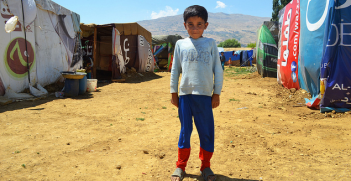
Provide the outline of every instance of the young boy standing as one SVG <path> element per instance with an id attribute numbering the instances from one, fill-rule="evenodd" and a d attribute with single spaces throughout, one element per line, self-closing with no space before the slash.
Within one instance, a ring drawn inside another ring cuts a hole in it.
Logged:
<path id="1" fill-rule="evenodd" d="M 184 25 L 190 37 L 177 41 L 175 49 L 170 81 L 172 98 L 171 100 L 172 104 L 178 107 L 179 118 L 181 123 L 181 128 L 178 145 L 178 160 L 176 164 L 177 168 L 171 177 L 171 181 L 178 181 L 183 179 L 185 174 L 185 168 L 190 155 L 190 139 L 193 128 L 193 117 L 200 139 L 200 150 L 199 157 L 202 162 L 200 170 L 205 181 L 215 181 L 215 176 L 210 168 L 210 160 L 214 151 L 214 119 L 212 109 L 218 107 L 220 103 L 220 96 L 223 80 L 223 72 L 216 43 L 213 39 L 203 37 L 202 35 L 208 24 L 207 20 L 208 16 L 207 10 L 201 6 L 195 5 L 189 7 L 185 10 L 183 15 L 184 21 Z M 178 84 L 180 72 L 182 75 L 178 93 Z"/>

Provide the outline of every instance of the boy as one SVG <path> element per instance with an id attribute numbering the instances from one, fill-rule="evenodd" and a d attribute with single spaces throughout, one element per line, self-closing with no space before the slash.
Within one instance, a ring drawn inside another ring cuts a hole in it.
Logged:
<path id="1" fill-rule="evenodd" d="M 214 121 L 212 109 L 218 107 L 220 103 L 220 96 L 223 80 L 223 72 L 219 58 L 218 50 L 215 41 L 212 39 L 201 37 L 208 24 L 208 14 L 205 8 L 201 6 L 195 5 L 189 7 L 185 10 L 183 15 L 184 21 L 184 25 L 190 37 L 180 40 L 176 43 L 171 75 L 171 91 L 172 96 L 171 103 L 177 107 L 181 124 L 181 128 L 178 145 L 178 160 L 176 164 L 177 168 L 171 177 L 171 181 L 179 181 L 183 179 L 185 174 L 185 169 L 190 153 L 190 139 L 192 131 L 193 118 L 200 137 L 200 150 L 199 157 L 202 162 L 200 170 L 205 181 L 215 181 L 215 176 L 210 168 L 210 162 L 214 149 Z M 182 76 L 179 88 L 179 97 L 178 94 L 178 86 L 179 76 L 182 71 Z"/>
<path id="2" fill-rule="evenodd" d="M 222 50 L 221 54 L 220 59 L 222 67 L 223 71 L 224 69 L 225 62 L 226 60 L 226 56 L 225 58 L 224 53 Z"/>

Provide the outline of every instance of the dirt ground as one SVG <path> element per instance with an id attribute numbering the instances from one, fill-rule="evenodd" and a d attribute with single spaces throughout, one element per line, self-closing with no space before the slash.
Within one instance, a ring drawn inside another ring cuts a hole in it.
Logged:
<path id="1" fill-rule="evenodd" d="M 169 89 L 170 72 L 134 74 L 124 83 L 98 84 L 98 91 L 73 98 L 57 98 L 52 94 L 43 100 L 17 102 L 0 108 L 0 180 L 130 180 L 135 181 L 154 180 L 167 181 L 174 170 L 177 157 L 177 144 L 180 126 L 176 108 L 171 105 Z M 317 110 L 311 110 L 304 106 L 304 98 L 311 96 L 304 90 L 287 90 L 277 84 L 276 78 L 261 78 L 256 72 L 251 74 L 236 74 L 237 69 L 226 69 L 220 107 L 214 109 L 215 123 L 215 149 L 211 166 L 219 181 L 254 180 L 324 180 L 351 180 L 351 114 L 322 114 Z M 192 136 L 192 151 L 184 181 L 203 180 L 199 175 L 199 138 L 195 129 Z"/>

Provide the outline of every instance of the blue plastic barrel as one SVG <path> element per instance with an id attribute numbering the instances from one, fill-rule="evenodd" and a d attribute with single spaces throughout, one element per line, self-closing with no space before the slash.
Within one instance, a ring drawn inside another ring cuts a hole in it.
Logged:
<path id="1" fill-rule="evenodd" d="M 83 76 L 85 77 L 81 79 L 79 79 L 79 94 L 84 94 L 86 92 L 87 88 L 87 76 Z"/>
<path id="2" fill-rule="evenodd" d="M 66 77 L 65 82 L 65 87 L 64 96 L 67 97 L 74 97 L 78 96 L 79 92 L 79 79 L 67 79 Z"/>

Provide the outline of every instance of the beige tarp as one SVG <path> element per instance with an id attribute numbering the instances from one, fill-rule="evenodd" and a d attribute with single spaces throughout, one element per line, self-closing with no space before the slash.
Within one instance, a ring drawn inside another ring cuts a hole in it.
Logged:
<path id="1" fill-rule="evenodd" d="M 121 34 L 122 35 L 142 35 L 150 44 L 151 46 L 152 42 L 152 36 L 150 32 L 141 26 L 137 23 L 118 23 L 101 25 L 91 24 L 85 24 L 81 23 L 82 36 L 84 37 L 88 37 L 94 34 L 94 28 L 96 27 L 100 29 L 101 28 L 108 27 L 112 27 L 114 26 Z M 111 34 L 112 36 L 112 32 L 111 30 Z"/>

